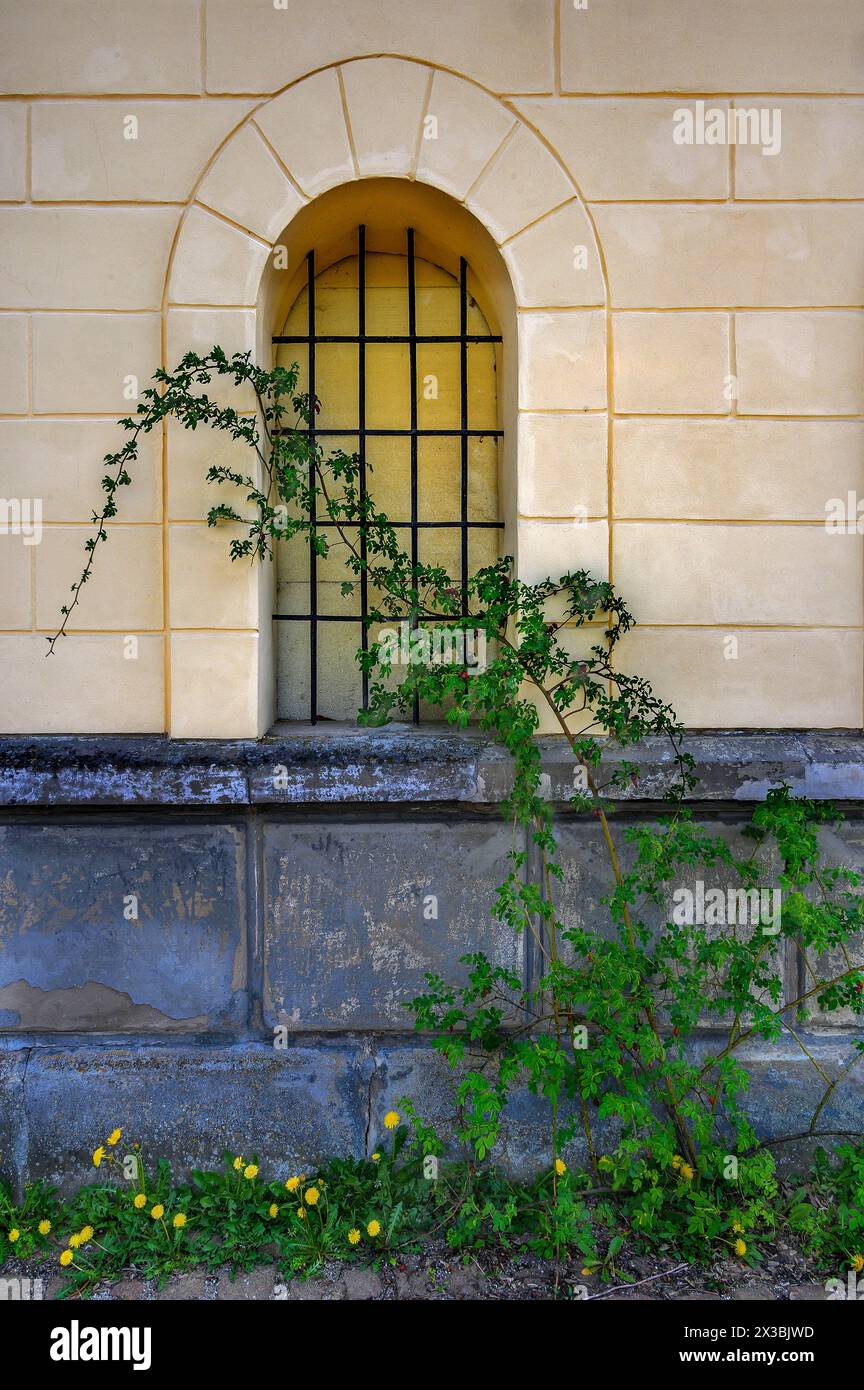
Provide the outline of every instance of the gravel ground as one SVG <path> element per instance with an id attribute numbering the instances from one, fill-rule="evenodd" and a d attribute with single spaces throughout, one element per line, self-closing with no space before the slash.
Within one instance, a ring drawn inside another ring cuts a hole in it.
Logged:
<path id="1" fill-rule="evenodd" d="M 579 1260 L 558 1266 L 527 1251 L 480 1250 L 466 1262 L 441 1242 L 429 1242 L 421 1255 L 405 1255 L 396 1264 L 376 1269 L 330 1262 L 314 1278 L 285 1281 L 275 1265 L 263 1266 L 232 1281 L 228 1269 L 213 1273 L 190 1271 L 174 1276 L 162 1290 L 130 1269 L 117 1282 L 98 1285 L 92 1297 L 101 1301 L 175 1300 L 368 1301 L 441 1301 L 452 1300 L 526 1301 L 583 1298 L 623 1301 L 684 1300 L 804 1301 L 825 1300 L 825 1277 L 800 1250 L 780 1239 L 756 1271 L 735 1260 L 718 1258 L 708 1266 L 693 1266 L 661 1256 L 636 1255 L 622 1249 L 616 1263 L 617 1277 L 608 1283 L 581 1274 Z M 54 1263 L 9 1260 L 0 1272 L 2 1278 L 21 1276 L 43 1280 L 43 1298 L 55 1298 L 62 1284 Z M 834 1272 L 845 1280 L 845 1270 Z"/>

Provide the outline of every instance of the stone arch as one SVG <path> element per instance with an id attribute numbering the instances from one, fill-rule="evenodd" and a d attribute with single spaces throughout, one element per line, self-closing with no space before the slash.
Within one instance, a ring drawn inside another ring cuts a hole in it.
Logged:
<path id="1" fill-rule="evenodd" d="M 299 212 L 335 186 L 371 179 L 400 179 L 433 186 L 469 212 L 491 236 L 509 273 L 515 305 L 517 390 L 511 424 L 519 456 L 530 460 L 530 480 L 515 465 L 514 526 L 520 569 L 529 578 L 550 564 L 549 546 L 572 541 L 574 518 L 588 547 L 586 566 L 602 570 L 608 551 L 608 529 L 583 522 L 584 504 L 555 497 L 554 485 L 538 491 L 532 480 L 543 448 L 607 451 L 608 353 L 608 298 L 605 271 L 593 224 L 570 172 L 517 112 L 470 80 L 411 58 L 358 58 L 308 74 L 250 112 L 210 161 L 185 208 L 167 266 L 163 311 L 166 366 L 190 347 L 205 351 L 217 339 L 229 350 L 253 349 L 259 361 L 269 360 L 272 310 L 267 301 L 266 274 L 273 249 Z M 204 518 L 213 498 L 200 481 L 206 441 L 169 426 L 166 437 L 164 502 L 170 734 L 182 737 L 255 737 L 272 721 L 273 670 L 269 619 L 269 579 L 262 566 L 248 573 L 229 562 Z M 220 690 L 219 709 L 210 707 L 213 689 Z"/>

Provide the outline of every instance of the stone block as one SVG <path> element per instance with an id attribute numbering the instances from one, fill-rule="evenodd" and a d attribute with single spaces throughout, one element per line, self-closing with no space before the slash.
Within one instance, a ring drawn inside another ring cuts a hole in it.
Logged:
<path id="1" fill-rule="evenodd" d="M 864 412 L 864 313 L 854 312 L 747 313 L 736 315 L 736 347 L 739 409 L 742 414 L 853 415 Z"/>
<path id="2" fill-rule="evenodd" d="M 207 0 L 207 90 L 211 92 L 271 92 L 315 69 L 362 54 L 396 53 L 462 72 L 496 92 L 550 91 L 553 78 L 554 0 L 471 0 L 442 0 L 434 9 L 412 6 L 393 0 L 377 6 L 345 5 L 338 0 L 295 0 L 288 9 L 274 7 L 272 0 L 247 0 L 241 11 L 233 0 Z"/>
<path id="3" fill-rule="evenodd" d="M 614 544 L 615 582 L 640 623 L 796 625 L 817 627 L 824 623 L 854 626 L 862 621 L 862 554 L 859 536 L 827 532 L 824 526 L 763 525 L 755 526 L 621 522 L 615 525 Z"/>
<path id="4" fill-rule="evenodd" d="M 520 974 L 523 950 L 510 928 L 496 923 L 489 914 L 496 889 L 508 873 L 511 830 L 501 821 L 374 820 L 364 823 L 270 823 L 264 829 L 264 1015 L 267 1026 L 286 1025 L 293 1030 L 370 1028 L 412 1030 L 413 1018 L 401 1005 L 423 989 L 425 972 L 441 973 L 448 980 L 465 974 L 458 957 L 479 950 Z"/>
<path id="5" fill-rule="evenodd" d="M 164 731 L 163 664 L 163 641 L 161 635 L 136 634 L 135 660 L 128 658 L 127 635 L 120 632 L 112 634 L 74 634 L 60 643 L 50 660 L 46 660 L 47 645 L 45 633 L 0 635 L 0 718 L 7 734 L 138 734 Z M 73 709 L 67 699 L 57 700 L 60 688 L 77 692 Z M 59 612 L 50 615 L 51 632 L 60 620 Z"/>
<path id="6" fill-rule="evenodd" d="M 280 1052 L 265 1044 L 239 1044 L 233 1047 L 119 1047 L 79 1046 L 74 1049 L 35 1049 L 29 1060 L 25 1104 L 30 1121 L 26 1179 L 42 1177 L 69 1192 L 94 1179 L 90 1153 L 113 1125 L 121 1127 L 129 1143 L 138 1138 L 149 1155 L 167 1158 L 175 1178 L 188 1177 L 193 1167 L 219 1167 L 224 1151 L 257 1154 L 262 1170 L 283 1179 L 333 1154 L 363 1154 L 371 1062 L 350 1045 L 331 1047 L 324 1043 L 312 1048 L 294 1048 Z M 2 1135 L 2 1151 L 8 1151 L 6 1133 Z"/>
<path id="7" fill-rule="evenodd" d="M 629 633 L 618 648 L 618 664 L 624 672 L 649 679 L 657 696 L 671 702 L 680 720 L 690 729 L 716 729 L 732 724 L 739 729 L 859 728 L 862 720 L 864 649 L 860 632 L 825 629 L 760 630 L 731 624 L 717 627 L 638 627 Z M 761 773 L 749 785 L 753 794 L 788 778 L 784 765 L 775 765 L 768 784 Z M 838 785 L 826 769 L 808 769 L 808 779 L 823 786 Z M 860 774 L 850 767 L 848 785 L 856 784 Z"/>
<path id="8" fill-rule="evenodd" d="M 42 824 L 12 822 L 0 827 L 0 1029 L 16 1032 L 115 1033 L 215 1033 L 235 1031 L 245 1018 L 246 959 L 245 842 L 243 830 L 228 825 L 170 826 L 165 823 L 114 823 Z"/>

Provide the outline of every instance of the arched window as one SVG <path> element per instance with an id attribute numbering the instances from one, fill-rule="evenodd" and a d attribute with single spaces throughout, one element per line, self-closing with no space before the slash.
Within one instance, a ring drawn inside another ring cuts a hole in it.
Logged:
<path id="1" fill-rule="evenodd" d="M 300 387 L 321 399 L 313 430 L 319 443 L 360 455 L 362 482 L 402 536 L 404 548 L 417 562 L 443 564 L 458 583 L 499 556 L 501 528 L 498 494 L 500 428 L 497 385 L 501 337 L 493 333 L 477 299 L 467 260 L 460 256 L 455 276 L 427 243 L 418 255 L 412 228 L 403 230 L 401 254 L 391 236 L 377 239 L 362 225 L 356 229 L 356 252 L 322 266 L 310 250 L 283 328 L 273 339 L 280 365 L 300 364 Z M 277 718 L 289 720 L 352 720 L 369 694 L 354 654 L 377 635 L 363 620 L 374 600 L 363 581 L 345 598 L 340 585 L 352 576 L 336 551 L 318 558 L 301 537 L 279 545 L 274 619 L 277 644 Z M 415 723 L 426 713 L 414 708 Z"/>

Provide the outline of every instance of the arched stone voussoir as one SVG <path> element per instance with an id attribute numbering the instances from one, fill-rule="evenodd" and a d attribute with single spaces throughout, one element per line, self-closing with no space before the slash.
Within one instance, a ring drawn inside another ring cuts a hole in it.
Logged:
<path id="1" fill-rule="evenodd" d="M 413 174 L 433 70 L 422 65 L 398 58 L 371 58 L 347 63 L 341 68 L 349 124 L 355 152 L 358 172 L 361 177 L 408 176 Z"/>
<path id="2" fill-rule="evenodd" d="M 506 243 L 501 249 L 510 274 L 519 307 L 584 307 L 604 304 L 606 297 L 601 263 L 591 222 L 582 204 L 575 197 L 571 202 L 544 217 Z"/>
<path id="3" fill-rule="evenodd" d="M 256 126 L 250 122 L 240 129 L 222 150 L 198 189 L 197 200 L 262 238 L 272 243 L 306 200 L 288 177 Z"/>
<path id="4" fill-rule="evenodd" d="M 363 57 L 306 76 L 256 109 L 228 140 L 197 188 L 196 201 L 184 222 L 173 258 L 168 294 L 170 303 L 256 304 L 266 254 L 253 238 L 273 244 L 305 204 L 334 187 L 373 177 L 405 178 L 435 186 L 462 202 L 502 247 L 521 307 L 581 307 L 605 302 L 605 280 L 593 229 L 576 185 L 534 131 L 508 106 L 466 78 L 402 57 Z"/>
<path id="5" fill-rule="evenodd" d="M 255 113 L 254 120 L 300 187 L 310 198 L 355 178 L 356 174 L 344 112 L 338 70 L 331 68 L 306 77 L 264 105 Z"/>
<path id="6" fill-rule="evenodd" d="M 238 306 L 255 306 L 262 274 L 270 249 L 265 243 L 233 226 L 197 204 L 190 208 L 180 229 L 172 263 L 168 289 L 169 303 Z"/>
<path id="7" fill-rule="evenodd" d="M 541 217 L 574 197 L 576 190 L 570 178 L 535 134 L 527 126 L 519 124 L 481 175 L 466 200 L 466 205 L 484 224 L 499 243 L 504 242 Z"/>
<path id="8" fill-rule="evenodd" d="M 417 179 L 438 187 L 460 201 L 465 199 L 469 190 L 517 122 L 517 118 L 496 99 L 472 83 L 443 71 L 435 71 L 420 141 L 416 175 Z"/>

